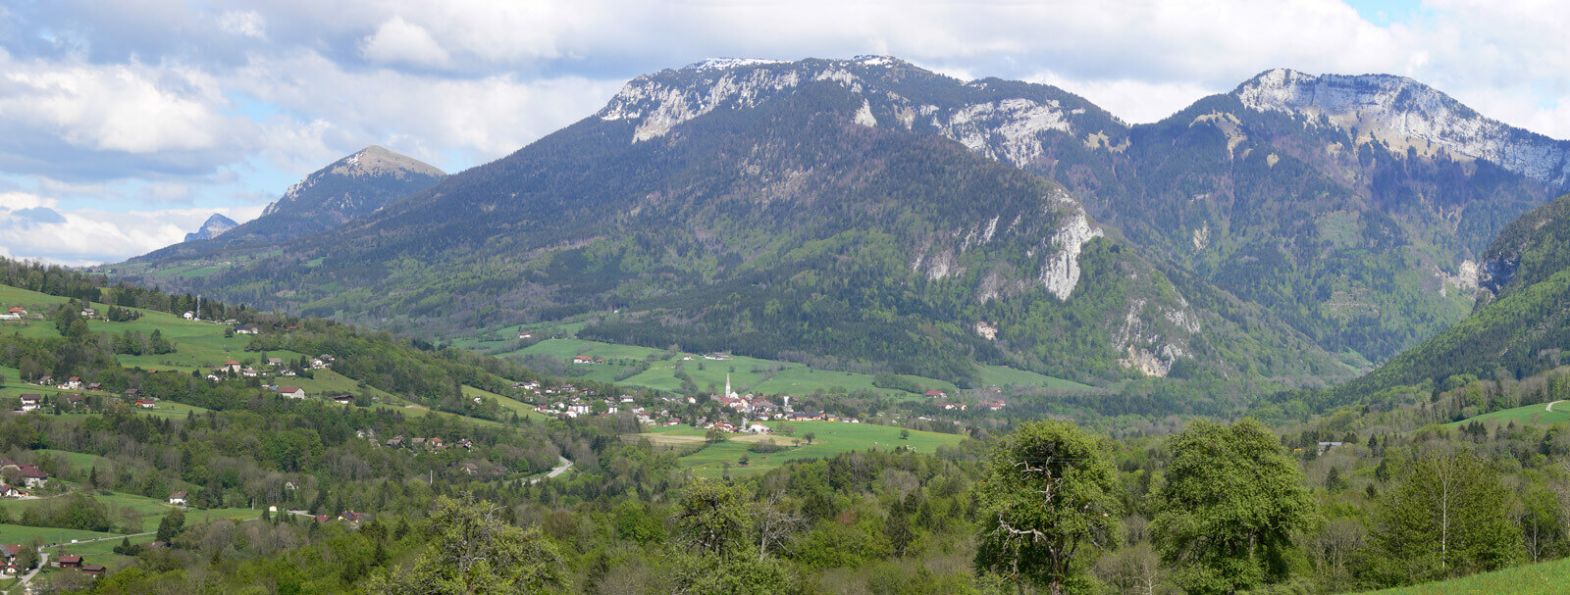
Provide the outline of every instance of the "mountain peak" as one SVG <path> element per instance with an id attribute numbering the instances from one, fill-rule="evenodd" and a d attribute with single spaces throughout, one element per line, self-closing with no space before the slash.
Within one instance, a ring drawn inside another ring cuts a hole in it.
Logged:
<path id="1" fill-rule="evenodd" d="M 1278 67 L 1258 74 L 1231 92 L 1246 108 L 1259 112 L 1280 112 L 1307 117 L 1313 123 L 1338 127 L 1351 133 L 1358 143 L 1379 142 L 1396 151 L 1415 150 L 1418 155 L 1428 157 L 1443 153 L 1460 160 L 1487 159 L 1510 171 L 1560 189 L 1570 189 L 1570 142 L 1559 141 L 1488 118 L 1453 98 L 1425 84 L 1403 76 L 1384 74 L 1342 75 L 1331 74 L 1315 75 Z"/>
<path id="2" fill-rule="evenodd" d="M 220 213 L 213 213 L 196 232 L 186 234 L 184 241 L 207 240 L 215 238 L 236 227 L 238 223 Z"/>
<path id="3" fill-rule="evenodd" d="M 411 173 L 426 176 L 441 176 L 446 175 L 440 169 L 405 155 L 400 154 L 378 145 L 371 145 L 330 165 L 325 170 L 333 174 L 356 176 L 370 176 L 388 174 L 400 176 Z"/>

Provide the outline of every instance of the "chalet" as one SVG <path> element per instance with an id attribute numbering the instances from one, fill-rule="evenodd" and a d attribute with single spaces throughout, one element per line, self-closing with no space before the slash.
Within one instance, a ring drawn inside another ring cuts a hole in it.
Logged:
<path id="1" fill-rule="evenodd" d="M 80 573 L 96 576 L 100 576 L 106 573 L 106 567 L 95 564 L 83 564 L 79 569 Z"/>
<path id="2" fill-rule="evenodd" d="M 259 334 L 259 329 L 254 325 L 243 325 L 234 327 L 233 332 L 237 335 L 255 335 Z"/>
<path id="3" fill-rule="evenodd" d="M 56 565 L 60 568 L 80 568 L 83 564 L 82 556 L 70 554 L 60 555 Z"/>
<path id="4" fill-rule="evenodd" d="M 90 383 L 85 386 L 86 390 L 95 391 L 101 391 L 103 386 L 99 383 L 93 382 L 95 383 Z"/>
<path id="5" fill-rule="evenodd" d="M 258 376 L 258 371 L 254 368 L 250 366 L 244 366 L 240 372 L 243 377 L 253 378 Z"/>
<path id="6" fill-rule="evenodd" d="M 20 410 L 24 412 L 34 411 L 40 408 L 42 403 L 42 396 L 35 394 L 24 394 L 19 396 Z"/>
<path id="7" fill-rule="evenodd" d="M 524 331 L 519 331 L 517 338 L 520 340 L 528 340 L 533 338 L 532 333 Z"/>
<path id="8" fill-rule="evenodd" d="M 354 404 L 355 398 L 352 394 L 339 394 L 331 397 L 331 400 L 339 404 L 350 405 Z"/>
<path id="9" fill-rule="evenodd" d="M 15 462 L 8 460 L 0 460 L 0 472 L 14 467 L 23 480 L 23 485 L 29 488 L 38 488 L 43 486 L 47 483 L 49 476 L 35 465 Z"/>
<path id="10" fill-rule="evenodd" d="M 445 445 L 443 439 L 439 437 L 432 437 L 427 441 L 428 446 L 434 449 L 440 449 L 445 448 Z"/>
<path id="11" fill-rule="evenodd" d="M 426 438 L 422 437 L 412 437 L 410 441 L 411 446 L 422 446 L 426 443 Z"/>
<path id="12" fill-rule="evenodd" d="M 278 389 L 278 393 L 283 397 L 293 399 L 305 399 L 307 395 L 303 388 L 291 386 L 280 386 Z"/>
<path id="13" fill-rule="evenodd" d="M 980 406 L 991 411 L 998 411 L 1003 409 L 1006 405 L 1006 404 L 1003 400 L 993 400 L 983 401 Z"/>
<path id="14" fill-rule="evenodd" d="M 138 399 L 134 402 L 136 407 L 144 409 L 154 409 L 157 405 L 157 401 L 152 399 Z"/>
<path id="15" fill-rule="evenodd" d="M 7 313 L 21 317 L 21 316 L 25 316 L 29 313 L 25 308 L 18 306 L 15 306 L 8 308 Z"/>
<path id="16" fill-rule="evenodd" d="M 385 442 L 386 447 L 393 448 L 402 447 L 404 440 L 404 436 L 399 435 L 389 439 Z"/>
<path id="17" fill-rule="evenodd" d="M 268 365 L 276 367 L 284 364 L 283 358 L 279 357 L 268 357 L 267 360 Z"/>
<path id="18" fill-rule="evenodd" d="M 924 396 L 930 398 L 943 398 L 947 396 L 945 392 L 941 390 L 933 389 L 925 391 Z"/>
<path id="19" fill-rule="evenodd" d="M 240 373 L 243 368 L 242 363 L 236 360 L 231 359 L 224 362 L 222 369 L 231 373 Z"/>
<path id="20" fill-rule="evenodd" d="M 586 355 L 578 355 L 573 357 L 573 364 L 580 365 L 594 364 L 594 358 Z"/>
<path id="21" fill-rule="evenodd" d="M 125 398 L 131 399 L 140 398 L 140 390 L 137 388 L 128 388 L 124 393 Z"/>
<path id="22" fill-rule="evenodd" d="M 51 375 L 45 375 L 37 379 L 36 385 L 37 384 L 41 386 L 53 385 L 55 384 L 54 379 Z"/>
<path id="23" fill-rule="evenodd" d="M 59 386 L 62 390 L 76 390 L 82 388 L 83 384 L 81 378 L 77 376 L 70 376 L 67 381 Z"/>
<path id="24" fill-rule="evenodd" d="M 183 507 L 187 505 L 187 492 L 183 491 L 178 491 L 169 495 L 168 500 L 168 504 Z"/>
<path id="25" fill-rule="evenodd" d="M 311 368 L 316 370 L 325 369 L 329 367 L 329 363 L 325 360 L 318 358 L 311 360 Z"/>
<path id="26" fill-rule="evenodd" d="M 81 317 L 85 319 L 92 319 L 96 318 L 97 314 L 96 310 L 90 307 L 84 307 L 80 313 Z"/>
<path id="27" fill-rule="evenodd" d="M 345 511 L 339 514 L 338 519 L 349 523 L 357 524 L 369 519 L 368 514 L 353 511 Z"/>

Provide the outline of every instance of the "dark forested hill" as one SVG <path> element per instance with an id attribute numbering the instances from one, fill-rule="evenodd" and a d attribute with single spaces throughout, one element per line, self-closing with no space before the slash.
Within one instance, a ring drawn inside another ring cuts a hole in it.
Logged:
<path id="1" fill-rule="evenodd" d="M 1369 375 L 1338 390 L 1341 395 L 1357 395 L 1392 386 L 1442 380 L 1453 375 L 1520 378 L 1570 362 L 1567 352 L 1570 348 L 1570 194 L 1530 212 L 1508 226 L 1488 249 L 1484 267 L 1483 286 L 1488 292 L 1475 312 L 1458 324 L 1396 357 Z"/>
<path id="2" fill-rule="evenodd" d="M 977 359 L 1087 379 L 1176 374 L 1233 378 L 1334 376 L 1348 371 L 1305 338 L 1254 307 L 1177 270 L 1172 277 L 1091 219 L 1065 188 L 1013 166 L 1040 155 L 1039 131 L 1065 132 L 1056 143 L 1090 150 L 1077 131 L 1092 130 L 1097 143 L 1126 146 L 1119 122 L 1083 100 L 1051 87 L 994 81 L 962 83 L 886 57 L 777 63 L 713 61 L 634 79 L 597 114 L 495 162 L 459 174 L 328 234 L 307 237 L 280 250 L 203 261 L 165 252 L 112 268 L 117 275 L 211 292 L 231 299 L 397 328 L 449 331 L 592 312 L 607 312 L 579 336 L 695 350 L 727 350 L 769 357 L 830 356 L 845 362 L 966 381 Z"/>

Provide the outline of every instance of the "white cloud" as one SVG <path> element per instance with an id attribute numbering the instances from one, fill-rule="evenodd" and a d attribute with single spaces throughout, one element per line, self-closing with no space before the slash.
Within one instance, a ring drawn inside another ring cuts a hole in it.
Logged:
<path id="1" fill-rule="evenodd" d="M 94 65 L 78 61 L 55 62 L 12 60 L 0 55 L 0 129 L 18 136 L 27 132 L 49 134 L 82 149 L 142 153 L 209 149 L 217 145 L 228 124 L 215 108 L 223 101 L 218 81 L 209 74 L 192 69 L 170 66 L 150 66 L 137 63 Z"/>
<path id="2" fill-rule="evenodd" d="M 404 20 L 401 16 L 395 16 L 380 25 L 376 31 L 365 39 L 361 48 L 362 54 L 369 60 L 380 63 L 403 63 L 417 66 L 440 67 L 447 65 L 450 59 L 448 52 L 422 27 Z"/>
<path id="3" fill-rule="evenodd" d="M 53 188 L 140 179 L 145 186 L 93 205 L 121 199 L 126 210 L 236 202 L 235 196 L 276 196 L 289 181 L 255 184 L 259 170 L 274 178 L 296 178 L 367 144 L 381 143 L 452 170 L 497 158 L 596 111 L 626 78 L 719 55 L 789 59 L 886 52 L 961 78 L 994 76 L 1049 82 L 1086 97 L 1129 122 L 1156 120 L 1209 93 L 1225 92 L 1263 69 L 1282 66 L 1313 72 L 1391 72 L 1427 82 L 1491 116 L 1561 138 L 1570 138 L 1570 15 L 1552 0 L 1501 3 L 1478 0 L 1428 0 L 1416 19 L 1383 27 L 1365 22 L 1353 9 L 1338 1 L 1144 0 L 1129 3 L 909 2 L 834 0 L 656 3 L 619 0 L 344 0 L 250 0 L 121 4 L 62 0 L 4 8 L 0 31 L 49 31 L 49 35 L 0 36 L 0 175 L 33 176 L 30 187 L 48 196 Z M 75 190 L 53 194 L 68 206 L 78 204 Z"/>
<path id="4" fill-rule="evenodd" d="M 85 265 L 119 261 L 182 241 L 185 233 L 196 230 L 212 213 L 217 212 L 241 222 L 254 218 L 260 213 L 260 206 L 211 209 L 172 209 L 113 212 L 93 209 L 61 210 L 57 200 L 28 193 L 0 193 L 0 250 L 14 257 L 72 265 Z"/>
<path id="5" fill-rule="evenodd" d="M 309 171 L 366 144 L 380 143 L 451 169 L 452 163 L 442 163 L 452 151 L 468 155 L 472 164 L 499 158 L 542 136 L 594 113 L 625 82 L 620 79 L 596 80 L 573 76 L 527 79 L 509 73 L 476 78 L 451 78 L 386 69 L 350 70 L 314 52 L 300 52 L 285 57 L 257 59 L 234 75 L 233 87 L 293 112 L 314 114 L 316 119 L 306 127 L 288 126 L 271 134 L 269 145 L 292 151 L 294 141 L 328 153 L 314 156 Z M 345 97 L 341 89 L 355 89 L 353 97 Z"/>
<path id="6" fill-rule="evenodd" d="M 248 10 L 231 10 L 221 14 L 217 21 L 220 29 L 227 33 L 255 39 L 263 40 L 267 39 L 265 19 L 259 12 Z"/>

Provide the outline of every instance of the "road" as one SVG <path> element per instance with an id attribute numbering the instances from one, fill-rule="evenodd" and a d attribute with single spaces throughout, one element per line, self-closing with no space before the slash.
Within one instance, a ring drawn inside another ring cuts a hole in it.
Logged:
<path id="1" fill-rule="evenodd" d="M 137 537 L 141 536 L 152 535 L 157 532 L 152 531 L 139 533 L 117 535 L 95 539 L 87 540 L 81 540 L 71 543 L 62 543 L 43 546 L 45 548 L 57 548 L 106 541 L 117 540 L 130 537 Z"/>
<path id="2" fill-rule="evenodd" d="M 530 479 L 529 482 L 531 485 L 547 479 L 555 478 L 568 471 L 573 466 L 573 462 L 564 457 L 558 456 L 559 464 L 551 469 L 543 478 L 538 477 Z"/>
<path id="3" fill-rule="evenodd" d="M 1564 402 L 1564 400 L 1558 400 L 1549 403 L 1545 406 L 1545 410 L 1551 412 L 1554 405 Z"/>
<path id="4" fill-rule="evenodd" d="M 23 588 L 23 593 L 31 593 L 32 589 L 28 586 L 30 581 L 34 578 L 36 574 L 48 566 L 49 552 L 40 551 L 39 563 L 32 571 L 21 577 L 18 581 L 17 585 Z"/>

